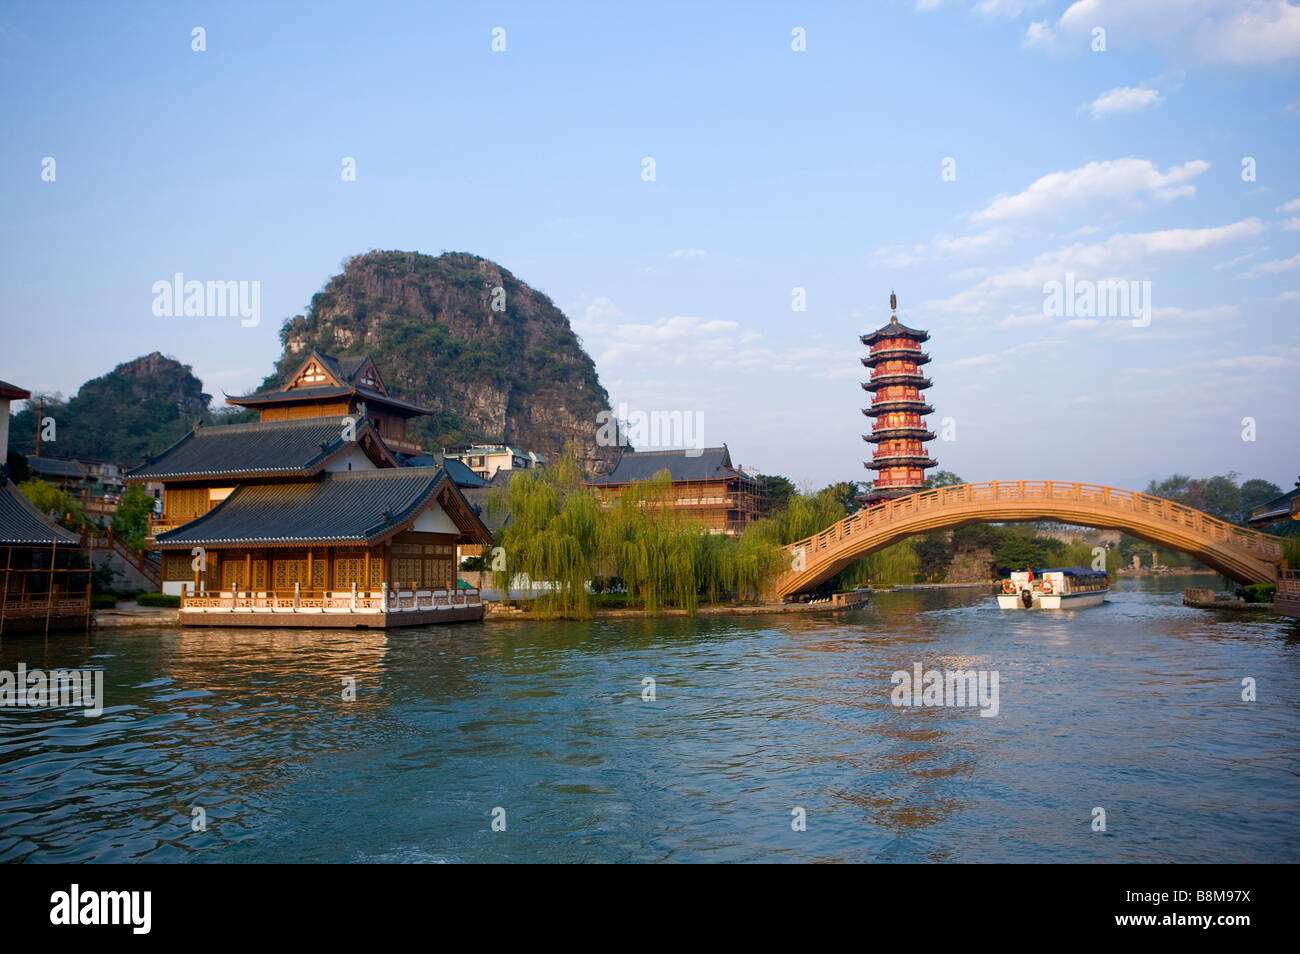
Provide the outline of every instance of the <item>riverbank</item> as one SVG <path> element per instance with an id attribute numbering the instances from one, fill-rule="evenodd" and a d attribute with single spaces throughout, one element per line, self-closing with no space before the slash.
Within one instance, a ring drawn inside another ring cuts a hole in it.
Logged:
<path id="1" fill-rule="evenodd" d="M 132 601 L 128 602 L 123 601 L 112 608 L 95 610 L 93 614 L 93 625 L 102 628 L 113 628 L 175 624 L 179 623 L 179 608 L 142 606 Z"/>
<path id="2" fill-rule="evenodd" d="M 865 602 L 852 607 L 834 606 L 828 603 L 783 603 L 774 601 L 754 604 L 709 604 L 698 606 L 695 615 L 703 617 L 768 615 L 775 614 L 821 614 L 853 612 L 870 604 Z M 678 608 L 662 608 L 654 612 L 635 607 L 594 608 L 586 619 L 629 619 L 641 617 L 687 617 L 691 615 L 688 611 Z M 573 614 L 564 614 L 543 618 L 517 605 L 507 605 L 497 602 L 486 602 L 486 618 L 496 621 L 505 620 L 548 622 L 555 620 L 579 620 Z"/>

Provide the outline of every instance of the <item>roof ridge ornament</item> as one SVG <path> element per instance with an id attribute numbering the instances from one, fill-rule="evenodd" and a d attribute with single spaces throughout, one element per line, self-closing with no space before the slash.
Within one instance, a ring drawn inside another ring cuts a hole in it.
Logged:
<path id="1" fill-rule="evenodd" d="M 891 323 L 898 324 L 897 311 L 897 306 L 896 295 L 891 288 L 890 302 L 891 316 Z"/>

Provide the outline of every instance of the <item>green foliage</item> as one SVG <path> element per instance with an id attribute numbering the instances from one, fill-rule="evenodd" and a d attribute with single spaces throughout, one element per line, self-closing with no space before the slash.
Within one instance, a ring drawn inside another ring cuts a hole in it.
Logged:
<path id="1" fill-rule="evenodd" d="M 626 487 L 620 496 L 603 507 L 594 490 L 583 486 L 577 447 L 571 443 L 552 467 L 515 473 L 505 490 L 488 499 L 489 516 L 511 515 L 500 541 L 506 555 L 506 570 L 495 572 L 495 587 L 504 590 L 520 573 L 541 586 L 532 608 L 538 616 L 589 616 L 594 604 L 592 591 L 625 590 L 628 602 L 652 613 L 669 606 L 694 612 L 701 601 L 758 598 L 764 579 L 784 566 L 781 533 L 792 533 L 818 518 L 826 503 L 796 498 L 794 521 L 783 511 L 784 524 L 764 520 L 753 524 L 738 538 L 706 532 L 699 524 L 676 521 L 668 472 Z"/>
<path id="2" fill-rule="evenodd" d="M 1237 482 L 1239 475 L 1233 472 L 1227 474 L 1206 478 L 1194 478 L 1176 474 L 1159 482 L 1152 480 L 1145 493 L 1171 500 L 1231 523 L 1244 525 L 1254 507 L 1281 494 L 1283 490 L 1270 482 L 1260 479 L 1248 480 L 1239 486 Z"/>
<path id="3" fill-rule="evenodd" d="M 105 593 L 92 593 L 92 609 L 102 609 L 115 607 L 118 601 L 118 596 L 114 593 L 109 592 Z"/>
<path id="4" fill-rule="evenodd" d="M 163 450 L 186 434 L 197 421 L 207 419 L 210 396 L 202 392 L 202 385 L 187 366 L 156 353 L 117 366 L 111 373 L 84 383 L 75 397 L 65 402 L 54 396 L 45 396 L 44 415 L 55 419 L 55 442 L 42 444 L 42 453 L 59 457 L 100 459 L 132 464 L 143 460 L 147 453 Z M 28 454 L 34 452 L 40 404 L 35 396 L 13 420 L 11 443 L 15 449 Z"/>
<path id="5" fill-rule="evenodd" d="M 918 572 L 928 579 L 934 579 L 951 562 L 952 556 L 946 535 L 942 531 L 911 539 L 912 545 L 917 557 L 919 565 Z"/>
<path id="6" fill-rule="evenodd" d="M 136 598 L 136 602 L 141 606 L 172 608 L 180 608 L 180 596 L 158 593 L 142 593 Z"/>
<path id="7" fill-rule="evenodd" d="M 796 494 L 797 490 L 793 482 L 783 476 L 773 475 L 759 475 L 760 491 L 767 512 L 783 509 L 787 504 L 790 498 Z"/>
<path id="8" fill-rule="evenodd" d="M 1270 583 L 1247 584 L 1241 588 L 1244 600 L 1250 603 L 1267 603 L 1272 601 L 1276 591 L 1276 584 Z"/>
<path id="9" fill-rule="evenodd" d="M 54 514 L 57 522 L 66 528 L 79 532 L 86 521 L 79 506 L 73 497 L 55 485 L 37 478 L 32 478 L 18 485 L 18 488 L 39 511 L 47 516 Z"/>
<path id="10" fill-rule="evenodd" d="M 903 540 L 868 555 L 856 561 L 835 577 L 830 584 L 830 589 L 845 589 L 870 584 L 881 586 L 911 584 L 920 570 L 920 562 L 917 553 L 910 540 Z"/>
<path id="11" fill-rule="evenodd" d="M 949 486 L 965 483 L 965 481 L 954 473 L 950 471 L 941 470 L 933 473 L 927 477 L 923 484 L 923 489 L 931 489 L 936 487 Z"/>
<path id="12" fill-rule="evenodd" d="M 115 535 L 138 552 L 144 549 L 144 545 L 149 517 L 154 511 L 155 503 L 154 498 L 139 484 L 130 484 L 120 500 L 117 513 L 111 524 Z"/>
<path id="13" fill-rule="evenodd" d="M 1019 571 L 1034 567 L 1044 568 L 1053 565 L 1052 555 L 1056 549 L 1057 541 L 1047 538 L 1012 535 L 1004 539 L 993 553 L 998 572 L 1004 575 L 1014 571 Z"/>

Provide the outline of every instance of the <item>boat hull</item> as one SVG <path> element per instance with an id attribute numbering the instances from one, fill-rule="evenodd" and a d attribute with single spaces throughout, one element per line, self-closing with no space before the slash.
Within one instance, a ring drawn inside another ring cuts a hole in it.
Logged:
<path id="1" fill-rule="evenodd" d="M 999 594 L 997 598 L 999 607 L 1003 609 L 1031 609 L 1072 610 L 1096 606 L 1104 602 L 1107 590 L 1060 595 L 1050 595 L 1034 592 L 1030 607 L 1025 607 L 1019 594 Z"/>

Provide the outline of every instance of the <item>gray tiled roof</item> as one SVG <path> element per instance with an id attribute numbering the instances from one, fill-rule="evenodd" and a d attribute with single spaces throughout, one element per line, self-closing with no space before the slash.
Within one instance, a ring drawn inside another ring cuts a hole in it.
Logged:
<path id="1" fill-rule="evenodd" d="M 126 477 L 131 480 L 151 480 L 264 475 L 309 476 L 317 472 L 349 443 L 343 440 L 344 416 L 286 421 L 214 426 L 195 429 L 152 461 L 130 471 Z M 356 421 L 355 435 L 358 439 L 371 429 L 366 418 Z"/>
<path id="2" fill-rule="evenodd" d="M 351 384 L 343 386 L 323 386 L 285 390 L 278 389 L 253 393 L 248 395 L 227 397 L 227 402 L 239 405 L 257 405 L 281 403 L 305 400 L 319 400 L 344 397 L 355 394 L 363 400 L 372 401 L 378 404 L 421 414 L 429 414 L 433 412 L 420 406 L 385 395 L 370 388 Z"/>
<path id="3" fill-rule="evenodd" d="M 487 481 L 475 473 L 459 459 L 452 457 L 446 457 L 439 455 L 421 455 L 409 458 L 404 465 L 410 467 L 440 467 L 446 470 L 450 478 L 461 488 L 476 488 L 485 486 Z"/>
<path id="4" fill-rule="evenodd" d="M 588 483 L 593 485 L 608 484 L 620 484 L 648 480 L 661 470 L 668 469 L 674 481 L 701 480 L 718 480 L 740 475 L 731 464 L 728 448 L 724 446 L 699 450 L 689 449 L 624 453 L 611 474 L 592 478 Z"/>
<path id="5" fill-rule="evenodd" d="M 48 521 L 27 499 L 12 482 L 0 478 L 0 546 L 79 546 L 80 540 L 76 535 Z"/>
<path id="6" fill-rule="evenodd" d="M 157 536 L 159 547 L 304 545 L 312 543 L 367 544 L 391 535 L 397 527 L 413 519 L 442 487 L 456 489 L 443 470 L 430 468 L 394 468 L 385 470 L 325 474 L 312 481 L 241 486 L 208 513 L 175 530 Z"/>
<path id="7" fill-rule="evenodd" d="M 929 340 L 928 332 L 922 330 L 914 329 L 902 324 L 894 316 L 890 322 L 873 332 L 861 336 L 861 341 L 865 344 L 871 344 L 878 340 L 893 337 L 905 337 L 920 341 Z"/>
<path id="8" fill-rule="evenodd" d="M 26 389 L 3 380 L 0 380 L 0 396 L 7 396 L 13 399 L 25 399 L 30 397 L 30 392 Z"/>
<path id="9" fill-rule="evenodd" d="M 36 474 L 78 478 L 84 477 L 85 473 L 78 461 L 58 458 L 40 457 L 33 455 L 26 458 L 30 470 Z"/>

